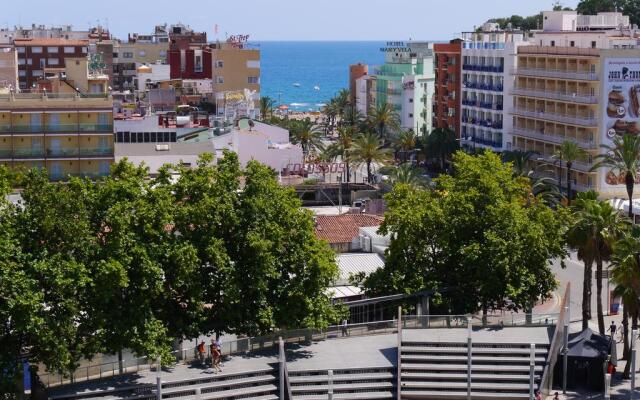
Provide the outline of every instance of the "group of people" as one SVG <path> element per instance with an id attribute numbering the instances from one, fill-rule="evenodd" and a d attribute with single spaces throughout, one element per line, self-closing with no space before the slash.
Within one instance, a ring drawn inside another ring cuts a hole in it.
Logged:
<path id="1" fill-rule="evenodd" d="M 211 343 L 209 346 L 209 352 L 211 359 L 211 368 L 216 372 L 222 372 L 222 356 L 221 345 L 220 341 L 217 341 L 211 338 Z M 203 340 L 197 347 L 198 358 L 203 366 L 205 365 L 206 359 L 206 348 L 205 343 Z"/>

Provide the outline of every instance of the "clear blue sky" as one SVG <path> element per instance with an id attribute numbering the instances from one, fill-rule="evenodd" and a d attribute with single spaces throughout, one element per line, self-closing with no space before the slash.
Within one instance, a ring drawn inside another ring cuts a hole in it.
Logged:
<path id="1" fill-rule="evenodd" d="M 40 24 L 72 24 L 75 28 L 84 29 L 98 22 L 108 27 L 116 36 L 125 39 L 128 32 L 149 33 L 155 24 L 182 22 L 199 31 L 205 30 L 212 36 L 214 24 L 218 24 L 220 38 L 224 38 L 224 34 L 249 34 L 252 40 L 349 40 L 426 39 L 441 40 L 448 39 L 462 31 L 467 31 L 493 17 L 516 15 L 529 15 L 552 8 L 552 0 L 288 0 L 60 0 L 7 0 L 11 4 L 0 17 L 0 26 Z M 563 0 L 562 5 L 574 7 L 579 0 Z"/>

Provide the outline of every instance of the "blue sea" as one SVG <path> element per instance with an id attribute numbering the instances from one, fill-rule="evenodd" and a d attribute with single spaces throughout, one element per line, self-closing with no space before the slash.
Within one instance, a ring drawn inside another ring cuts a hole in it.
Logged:
<path id="1" fill-rule="evenodd" d="M 336 94 L 340 89 L 348 89 L 349 65 L 360 62 L 371 66 L 383 64 L 385 55 L 379 49 L 384 46 L 384 42 L 312 41 L 267 41 L 255 43 L 261 51 L 261 95 L 270 97 L 280 104 L 285 104 L 298 111 L 317 110 Z M 320 90 L 314 90 L 315 85 Z"/>

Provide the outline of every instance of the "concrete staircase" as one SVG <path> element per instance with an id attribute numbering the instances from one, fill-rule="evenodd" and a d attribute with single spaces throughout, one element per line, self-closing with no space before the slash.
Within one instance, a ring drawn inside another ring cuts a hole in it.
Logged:
<path id="1" fill-rule="evenodd" d="M 401 342 L 401 399 L 467 399 L 467 374 L 468 356 L 467 343 L 421 342 Z M 483 343 L 472 343 L 471 394 L 472 399 L 529 399 L 530 362 L 530 344 L 504 343 L 495 344 Z M 536 345 L 535 366 L 535 380 L 536 388 L 541 378 L 548 351 L 548 344 Z"/>
<path id="2" fill-rule="evenodd" d="M 292 396 L 291 400 L 325 400 L 329 398 L 329 391 L 332 390 L 334 400 L 363 400 L 396 399 L 396 376 L 394 367 L 383 367 L 379 368 L 371 367 L 369 368 L 347 369 L 340 369 L 332 370 L 332 376 L 328 370 L 315 370 L 289 371 L 289 379 Z"/>
<path id="3" fill-rule="evenodd" d="M 192 379 L 162 382 L 162 399 L 191 400 L 278 400 L 278 374 L 276 368 L 268 368 L 259 370 L 230 373 L 223 373 Z M 155 385 L 141 385 L 108 390 L 77 394 L 66 396 L 52 396 L 51 400 L 156 400 Z"/>

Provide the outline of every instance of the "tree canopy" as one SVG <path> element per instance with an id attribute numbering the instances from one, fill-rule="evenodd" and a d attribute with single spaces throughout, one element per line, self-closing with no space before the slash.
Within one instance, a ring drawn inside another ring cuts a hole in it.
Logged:
<path id="1" fill-rule="evenodd" d="M 453 160 L 455 173 L 452 177 L 443 175 L 434 180 L 434 190 L 426 190 L 413 186 L 399 184 L 387 195 L 388 209 L 380 232 L 393 236 L 384 267 L 362 280 L 368 295 L 385 295 L 395 293 L 411 293 L 431 289 L 441 293 L 443 303 L 455 313 L 465 313 L 503 306 L 508 302 L 515 308 L 530 310 L 537 301 L 546 298 L 557 285 L 548 260 L 565 255 L 564 236 L 566 225 L 563 209 L 555 213 L 540 200 L 528 201 L 530 190 L 528 179 L 514 176 L 511 165 L 502 163 L 497 155 L 488 152 L 475 157 L 458 151 Z"/>

